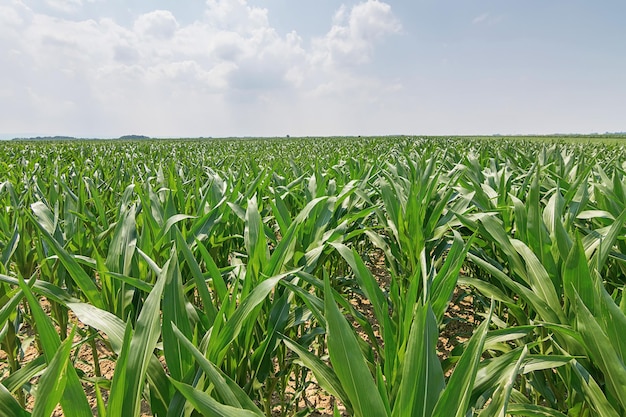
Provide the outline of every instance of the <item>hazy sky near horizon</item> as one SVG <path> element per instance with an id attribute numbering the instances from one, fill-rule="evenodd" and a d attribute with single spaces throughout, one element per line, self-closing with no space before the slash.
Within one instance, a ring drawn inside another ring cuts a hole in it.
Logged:
<path id="1" fill-rule="evenodd" d="M 325 135 L 582 133 L 626 130 L 626 0 L 549 0 L 504 1 L 494 0 L 331 1 L 327 0 L 134 0 L 0 0 L 0 137 L 52 135 L 87 137 L 115 137 L 129 133 L 160 137 Z"/>

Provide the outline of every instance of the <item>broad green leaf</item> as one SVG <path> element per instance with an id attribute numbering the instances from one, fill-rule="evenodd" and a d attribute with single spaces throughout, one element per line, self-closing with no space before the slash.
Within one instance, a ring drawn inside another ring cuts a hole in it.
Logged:
<path id="1" fill-rule="evenodd" d="M 187 312 L 182 283 L 182 279 L 176 255 L 176 245 L 172 250 L 172 257 L 169 263 L 164 267 L 165 283 L 163 299 L 161 308 L 163 317 L 162 330 L 162 338 L 163 348 L 168 369 L 172 377 L 178 380 L 182 380 L 187 373 L 191 371 L 193 364 L 192 358 L 188 355 L 185 355 L 181 345 L 173 333 L 173 326 L 175 326 L 189 339 L 192 333 L 192 326 Z"/>
<path id="2" fill-rule="evenodd" d="M 11 394 L 4 386 L 3 384 L 0 384 L 0 417 L 27 417 L 31 415 L 31 414 L 22 408 L 17 401 Z"/>
<path id="3" fill-rule="evenodd" d="M 245 218 L 244 241 L 248 257 L 248 268 L 253 269 L 256 277 L 262 271 L 269 258 L 269 255 L 266 240 L 263 228 L 263 223 L 258 208 L 256 195 L 248 201 Z"/>
<path id="4" fill-rule="evenodd" d="M 125 391 L 131 377 L 127 371 L 128 367 L 128 358 L 130 354 L 130 347 L 133 334 L 132 326 L 129 321 L 126 326 L 120 345 L 120 352 L 116 361 L 116 366 L 111 383 L 107 407 L 107 417 L 123 417 L 126 415 L 124 411 Z M 136 414 L 129 414 L 134 416 Z"/>
<path id="5" fill-rule="evenodd" d="M 45 241 L 53 250 L 74 281 L 82 291 L 90 302 L 90 303 L 99 308 L 104 308 L 104 302 L 100 291 L 91 278 L 87 274 L 73 257 L 61 246 L 57 240 L 53 238 L 49 232 L 41 225 L 37 221 L 33 219 L 33 223 L 39 228 Z"/>
<path id="6" fill-rule="evenodd" d="M 2 381 L 2 385 L 11 392 L 14 393 L 19 389 L 20 389 L 31 380 L 45 370 L 46 366 L 45 356 L 42 355 L 30 361 L 15 372 L 12 373 Z"/>
<path id="7" fill-rule="evenodd" d="M 429 297 L 432 309 L 438 322 L 442 319 L 444 314 L 448 307 L 462 266 L 466 256 L 467 252 L 472 244 L 473 237 L 470 237 L 469 241 L 465 243 L 458 232 L 454 232 L 453 242 L 446 256 L 444 264 L 434 277 Z"/>
<path id="8" fill-rule="evenodd" d="M 62 397 L 67 383 L 67 372 L 68 366 L 72 366 L 70 362 L 70 354 L 72 346 L 72 342 L 76 327 L 74 327 L 66 339 L 61 345 L 50 361 L 37 386 L 37 394 L 34 407 L 32 413 L 33 417 L 46 417 L 50 416 Z"/>
<path id="9" fill-rule="evenodd" d="M 205 417 L 262 417 L 263 415 L 245 409 L 241 409 L 221 404 L 204 392 L 197 389 L 189 385 L 176 381 L 172 379 L 171 381 L 178 391 L 180 391 L 194 407 L 197 410 Z"/>
<path id="10" fill-rule="evenodd" d="M 333 368 L 343 387 L 351 403 L 357 417 L 376 416 L 387 416 L 387 411 L 377 390 L 376 385 L 359 347 L 357 337 L 335 303 L 334 299 L 331 295 L 332 291 L 328 277 L 325 277 L 325 314 L 327 322 L 328 342 L 328 348 Z"/>
<path id="11" fill-rule="evenodd" d="M 171 228 L 171 227 L 180 222 L 187 219 L 192 219 L 196 217 L 194 216 L 193 216 L 185 214 L 177 214 L 168 218 L 164 226 L 160 231 L 160 235 L 164 237 L 168 235 L 167 234 Z"/>
<path id="12" fill-rule="evenodd" d="M 256 286 L 248 296 L 243 300 L 234 313 L 228 320 L 224 326 L 218 334 L 211 334 L 211 340 L 207 354 L 208 358 L 216 363 L 221 363 L 220 357 L 231 342 L 235 339 L 242 329 L 243 324 L 247 320 L 258 305 L 263 302 L 279 281 L 296 272 L 295 270 L 265 280 Z"/>
<path id="13" fill-rule="evenodd" d="M 566 415 L 557 410 L 551 409 L 547 407 L 533 404 L 525 404 L 517 403 L 515 404 L 510 404 L 507 408 L 507 415 L 519 416 L 536 417 L 567 417 Z"/>
<path id="14" fill-rule="evenodd" d="M 61 346 L 61 341 L 60 337 L 57 333 L 51 320 L 45 313 L 40 304 L 22 278 L 20 277 L 19 284 L 30 307 L 31 312 L 34 317 L 40 342 L 48 364 L 50 364 L 56 354 Z M 71 417 L 86 417 L 91 415 L 91 411 L 85 394 L 78 378 L 76 371 L 73 366 L 69 366 L 65 377 L 66 381 L 66 387 L 62 394 L 61 403 L 63 409 L 66 416 Z"/>
<path id="15" fill-rule="evenodd" d="M 11 259 L 17 248 L 20 240 L 20 235 L 17 226 L 14 229 L 12 236 L 9 242 L 7 242 L 0 255 L 0 264 L 4 265 L 5 269 L 8 269 L 8 264 L 10 259 Z"/>
<path id="16" fill-rule="evenodd" d="M 624 337 L 624 329 L 626 329 L 626 315 L 619 307 L 603 286 L 601 282 L 597 281 L 596 286 L 595 293 L 599 295 L 595 316 L 602 328 L 604 332 L 609 338 L 622 363 L 626 363 L 626 337 Z"/>
<path id="17" fill-rule="evenodd" d="M 161 312 L 160 308 L 161 302 L 161 296 L 167 279 L 166 274 L 162 272 L 153 289 L 145 301 L 138 318 L 126 353 L 122 350 L 121 356 L 127 355 L 127 359 L 124 367 L 118 366 L 115 371 L 114 382 L 118 373 L 126 375 L 118 385 L 123 391 L 122 405 L 120 411 L 123 415 L 134 416 L 139 413 L 141 397 L 149 362 L 161 333 L 161 325 L 160 320 Z M 110 417 L 118 417 L 114 412 Z M 163 268 L 164 272 L 168 269 L 167 265 Z"/>
<path id="18" fill-rule="evenodd" d="M 176 235 L 176 244 L 183 256 L 186 263 L 190 270 L 199 295 L 202 301 L 203 306 L 208 319 L 212 323 L 215 319 L 217 312 L 214 300 L 209 291 L 205 280 L 199 265 L 184 239 L 179 229 L 175 226 L 174 230 Z"/>
<path id="19" fill-rule="evenodd" d="M 578 331 L 580 332 L 592 362 L 602 370 L 606 383 L 608 387 L 624 409 L 626 410 L 626 367 L 617 353 L 608 337 L 581 299 L 577 295 L 576 310 L 576 319 Z"/>
<path id="20" fill-rule="evenodd" d="M 67 307 L 71 309 L 80 321 L 92 327 L 105 333 L 108 337 L 108 339 L 114 352 L 119 355 L 121 351 L 126 325 L 120 318 L 109 312 L 95 307 L 87 303 L 75 302 L 67 302 Z"/>
<path id="21" fill-rule="evenodd" d="M 429 304 L 416 307 L 414 319 L 408 339 L 408 345 L 405 353 L 401 379 L 398 396 L 392 412 L 393 417 L 412 416 L 430 416 L 445 386 L 443 371 L 437 355 L 436 347 L 438 338 L 438 331 L 436 318 Z"/>
<path id="22" fill-rule="evenodd" d="M 603 269 L 606 262 L 616 240 L 620 235 L 623 236 L 622 230 L 626 221 L 626 208 L 614 221 L 605 237 L 601 242 L 599 249 L 594 256 L 595 263 L 599 272 Z"/>
<path id="23" fill-rule="evenodd" d="M 31 204 L 31 209 L 36 218 L 38 224 L 50 235 L 55 235 L 57 228 L 57 221 L 54 215 L 48 206 L 43 202 L 39 201 Z"/>
<path id="24" fill-rule="evenodd" d="M 468 253 L 468 258 L 477 265 L 500 281 L 504 285 L 508 287 L 529 304 L 539 315 L 543 321 L 553 323 L 561 323 L 559 316 L 554 312 L 546 302 L 527 287 L 515 281 L 496 266 L 475 255 Z"/>
<path id="25" fill-rule="evenodd" d="M 590 272 L 589 265 L 584 252 L 580 238 L 577 238 L 575 243 L 572 248 L 563 267 L 563 279 L 564 291 L 572 306 L 576 306 L 576 293 L 579 294 L 584 303 L 591 311 L 595 311 L 595 304 L 596 300 L 594 283 Z"/>
<path id="26" fill-rule="evenodd" d="M 606 417 L 618 417 L 619 414 L 606 398 L 605 394 L 600 386 L 584 367 L 578 362 L 576 360 L 572 360 L 572 366 L 573 374 L 578 382 L 580 387 L 579 390 L 584 394 L 586 402 L 591 405 L 599 416 Z"/>
<path id="27" fill-rule="evenodd" d="M 520 371 L 522 365 L 528 352 L 527 346 L 525 345 L 517 361 L 514 366 L 510 368 L 510 372 L 504 374 L 500 377 L 501 381 L 499 385 L 491 399 L 490 405 L 480 413 L 480 417 L 505 417 L 507 411 L 512 389 Z"/>
<path id="28" fill-rule="evenodd" d="M 224 404 L 239 408 L 245 408 L 258 414 L 262 414 L 260 410 L 242 389 L 229 377 L 225 374 L 205 357 L 196 346 L 175 327 L 173 329 L 175 335 L 181 343 L 181 344 L 192 356 L 200 366 L 205 373 L 208 379 L 213 385 L 217 394 Z"/>
<path id="29" fill-rule="evenodd" d="M 493 302 L 488 316 L 475 331 L 473 335 L 467 343 L 467 346 L 455 368 L 453 373 L 449 380 L 447 385 L 439 399 L 433 412 L 433 417 L 462 417 L 466 415 L 469 406 L 469 402 L 487 334 L 493 311 Z"/>
<path id="30" fill-rule="evenodd" d="M 123 204 L 120 210 L 120 217 L 114 230 L 110 245 L 107 252 L 106 263 L 107 270 L 113 272 L 125 275 L 129 275 L 130 271 L 130 264 L 135 251 L 137 239 L 136 220 L 135 215 L 136 209 L 134 205 L 126 208 Z"/>
<path id="31" fill-rule="evenodd" d="M 557 315 L 560 319 L 561 324 L 566 321 L 562 313 L 562 308 L 560 300 L 554 285 L 548 273 L 541 263 L 537 256 L 523 242 L 516 240 L 512 240 L 511 243 L 522 257 L 526 263 L 527 277 L 533 292 L 539 296 Z"/>
<path id="32" fill-rule="evenodd" d="M 348 407 L 350 407 L 350 402 L 345 392 L 342 387 L 341 383 L 332 369 L 316 356 L 294 341 L 284 336 L 282 340 L 285 345 L 297 354 L 301 362 L 314 373 L 317 383 L 325 390 L 335 397 L 339 399 Z"/>

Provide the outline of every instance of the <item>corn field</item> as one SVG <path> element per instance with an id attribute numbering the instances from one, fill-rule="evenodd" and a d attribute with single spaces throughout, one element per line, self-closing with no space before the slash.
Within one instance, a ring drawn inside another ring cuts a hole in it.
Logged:
<path id="1" fill-rule="evenodd" d="M 626 144 L 563 139 L 385 137 L 302 139 L 25 142 L 3 143 L 0 157 L 0 417 L 37 416 L 300 416 L 525 416 L 618 417 L 626 415 Z M 471 332 L 448 351 L 442 349 L 442 335 L 454 336 L 454 325 L 463 324 Z M 465 317 L 454 313 L 462 300 L 469 312 Z M 313 395 L 327 400 L 316 404 Z"/>

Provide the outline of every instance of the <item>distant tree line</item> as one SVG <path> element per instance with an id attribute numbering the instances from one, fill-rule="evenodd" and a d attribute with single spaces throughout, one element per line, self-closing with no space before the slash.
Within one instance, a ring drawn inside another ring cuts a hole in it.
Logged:
<path id="1" fill-rule="evenodd" d="M 38 137 L 18 138 L 14 138 L 11 140 L 18 141 L 44 141 L 65 140 L 75 140 L 78 138 L 67 136 L 36 136 Z"/>
<path id="2" fill-rule="evenodd" d="M 126 135 L 119 137 L 119 139 L 124 140 L 143 140 L 150 139 L 150 137 L 143 135 Z"/>
<path id="3" fill-rule="evenodd" d="M 79 138 L 68 136 L 56 135 L 58 136 L 47 136 L 25 137 L 20 137 L 11 139 L 14 141 L 54 141 L 77 140 L 98 140 L 94 138 Z M 118 139 L 123 140 L 143 140 L 150 139 L 150 136 L 140 135 L 124 135 L 119 137 Z"/>

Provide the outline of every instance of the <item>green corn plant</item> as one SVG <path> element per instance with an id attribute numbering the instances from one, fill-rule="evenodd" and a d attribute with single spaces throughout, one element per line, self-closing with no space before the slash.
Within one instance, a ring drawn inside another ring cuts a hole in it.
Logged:
<path id="1" fill-rule="evenodd" d="M 356 416 L 377 415 L 430 415 L 434 416 L 453 415 L 464 415 L 470 405 L 469 400 L 488 328 L 489 318 L 482 324 L 470 341 L 447 385 L 444 380 L 443 371 L 436 354 L 437 330 L 437 319 L 428 301 L 425 305 L 416 305 L 410 332 L 409 343 L 400 372 L 399 383 L 397 387 L 382 378 L 380 364 L 373 373 L 361 348 L 359 338 L 337 306 L 329 280 L 326 276 L 324 310 L 327 329 L 328 347 L 332 369 L 318 360 L 312 359 L 310 354 L 299 345 L 289 340 L 285 340 L 315 374 L 319 383 L 339 397 Z"/>
<path id="2" fill-rule="evenodd" d="M 74 413 L 90 414 L 83 387 L 93 388 L 97 415 L 137 415 L 141 403 L 154 415 L 307 415 L 306 392 L 313 381 L 344 404 L 348 414 L 415 415 L 623 415 L 624 347 L 620 337 L 626 309 L 624 243 L 624 145 L 567 138 L 446 138 L 389 137 L 304 139 L 7 143 L 0 152 L 0 350 L 0 415 L 49 415 L 52 409 L 76 402 Z M 483 322 L 469 341 L 457 347 L 443 364 L 437 357 L 437 339 L 449 318 L 447 309 L 457 285 L 472 296 L 474 315 Z M 75 370 L 78 348 L 86 344 L 91 347 L 94 377 Z M 375 277 L 366 261 L 383 253 L 387 272 Z M 99 360 L 115 361 L 114 377 L 100 373 Z M 38 297 L 46 297 L 44 310 Z"/>
<path id="3" fill-rule="evenodd" d="M 530 188 L 526 208 L 515 201 L 515 230 L 520 240 L 508 238 L 506 230 L 493 216 L 485 215 L 476 216 L 477 223 L 465 219 L 463 224 L 480 231 L 481 235 L 491 240 L 497 249 L 503 253 L 505 257 L 487 259 L 484 251 L 481 257 L 471 254 L 470 258 L 493 276 L 502 284 L 524 299 L 537 315 L 536 319 L 570 328 L 577 323 L 581 310 L 577 301 L 568 289 L 571 279 L 581 283 L 579 273 L 572 270 L 584 271 L 589 261 L 602 271 L 608 254 L 607 248 L 612 248 L 624 220 L 621 216 L 611 229 L 594 238 L 587 238 L 587 247 L 592 248 L 604 240 L 604 250 L 598 250 L 592 259 L 588 258 L 583 249 L 575 246 L 571 235 L 573 222 L 581 208 L 580 204 L 575 205 L 571 214 L 565 212 L 568 203 L 571 207 L 576 196 L 580 196 L 580 181 L 574 184 L 574 190 L 562 197 L 558 185 L 541 214 L 539 176 L 537 172 Z M 552 398 L 552 406 L 563 409 L 588 407 L 591 402 L 590 398 L 579 398 L 583 403 L 575 405 L 575 391 L 580 381 L 573 381 L 570 373 L 559 369 L 560 378 L 556 380 L 544 372 L 549 385 L 537 391 L 548 398 Z M 579 335 L 559 330 L 557 326 L 554 342 L 540 345 L 542 352 L 553 353 L 561 350 L 570 355 L 584 355 Z M 586 279 L 585 297 L 591 297 L 598 289 L 592 288 L 591 281 Z M 523 320 L 518 310 L 514 315 Z M 503 273 L 503 268 L 509 268 L 509 273 Z M 512 303 L 501 298 L 502 302 Z M 567 407 L 563 401 L 569 401 Z"/>

